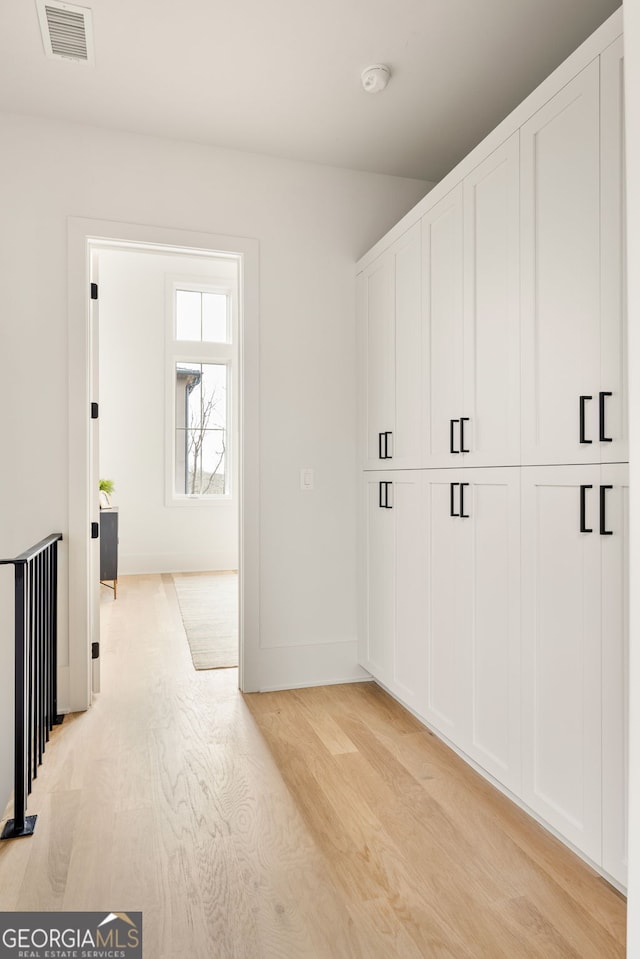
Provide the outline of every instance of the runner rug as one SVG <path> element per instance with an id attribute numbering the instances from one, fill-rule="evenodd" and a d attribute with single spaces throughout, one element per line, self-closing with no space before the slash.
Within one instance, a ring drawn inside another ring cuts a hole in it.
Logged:
<path id="1" fill-rule="evenodd" d="M 198 670 L 238 666 L 238 577 L 236 572 L 206 572 L 202 573 L 176 573 L 172 575 L 184 626 L 194 666 Z"/>

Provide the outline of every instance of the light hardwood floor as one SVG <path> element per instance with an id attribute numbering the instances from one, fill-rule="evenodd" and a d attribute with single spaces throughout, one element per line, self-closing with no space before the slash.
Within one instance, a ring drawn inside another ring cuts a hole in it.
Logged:
<path id="1" fill-rule="evenodd" d="M 103 690 L 90 712 L 71 716 L 55 731 L 28 807 L 39 816 L 34 837 L 0 844 L 0 909 L 142 910 L 146 959 L 518 959 L 606 959 L 624 956 L 625 899 L 473 772 L 373 683 L 240 696 L 236 670 L 193 671 L 171 581 L 158 576 L 122 577 L 117 602 L 108 596 L 103 608 Z"/>

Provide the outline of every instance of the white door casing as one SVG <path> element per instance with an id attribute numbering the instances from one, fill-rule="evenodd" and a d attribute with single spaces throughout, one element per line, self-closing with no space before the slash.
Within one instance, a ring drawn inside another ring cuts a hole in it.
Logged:
<path id="1" fill-rule="evenodd" d="M 239 513 L 240 537 L 240 611 L 239 686 L 245 691 L 258 690 L 260 681 L 259 600 L 259 412 L 258 241 L 252 238 L 225 236 L 164 228 L 77 218 L 68 218 L 69 365 L 69 708 L 73 711 L 87 709 L 91 701 L 91 637 L 93 616 L 90 523 L 98 518 L 94 514 L 92 484 L 97 488 L 97 477 L 92 477 L 91 461 L 90 418 L 92 359 L 90 329 L 90 250 L 100 246 L 161 247 L 164 252 L 193 253 L 228 253 L 240 256 L 240 300 L 242 317 L 240 339 L 240 366 L 241 388 L 240 402 Z"/>

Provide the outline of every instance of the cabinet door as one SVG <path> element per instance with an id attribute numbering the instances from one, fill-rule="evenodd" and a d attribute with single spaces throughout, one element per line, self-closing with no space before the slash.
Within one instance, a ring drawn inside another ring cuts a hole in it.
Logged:
<path id="1" fill-rule="evenodd" d="M 364 594 L 365 613 L 363 625 L 364 634 L 361 638 L 361 664 L 382 682 L 388 684 L 392 677 L 394 624 L 395 580 L 394 560 L 395 544 L 394 512 L 384 506 L 386 488 L 380 485 L 389 480 L 385 473 L 370 472 L 365 474 L 364 506 L 365 512 L 365 538 L 364 555 L 365 571 Z"/>
<path id="2" fill-rule="evenodd" d="M 388 448 L 392 458 L 386 466 L 396 469 L 421 467 L 422 463 L 422 374 L 421 233 L 420 223 L 416 223 L 394 246 L 395 272 L 395 355 L 394 379 L 395 385 L 395 424 Z"/>
<path id="3" fill-rule="evenodd" d="M 521 303 L 523 347 L 522 356 L 522 452 L 524 464 L 550 464 L 599 462 L 598 391 L 600 380 L 600 190 L 599 69 L 597 58 L 542 108 L 521 128 Z M 580 396 L 584 410 L 583 444 L 580 440 Z"/>
<path id="4" fill-rule="evenodd" d="M 459 420 L 464 415 L 462 386 L 463 366 L 463 201 L 461 183 L 426 213 L 422 220 L 423 293 L 424 315 L 424 431 L 425 467 L 459 466 L 460 454 L 451 454 L 450 422 L 454 419 L 454 448 L 459 449 Z"/>
<path id="5" fill-rule="evenodd" d="M 460 683 L 463 705 L 464 747 L 466 753 L 499 781 L 517 794 L 521 790 L 520 698 L 520 470 L 504 468 L 463 470 L 455 476 L 465 483 L 463 499 L 465 518 L 460 520 L 460 554 L 458 564 L 457 599 L 463 618 Z"/>
<path id="6" fill-rule="evenodd" d="M 627 324 L 625 296 L 625 234 L 624 211 L 625 207 L 623 63 L 623 39 L 619 38 L 601 54 L 601 225 L 602 232 L 601 253 L 602 314 L 601 331 L 601 375 L 600 390 L 605 394 L 603 432 L 612 442 L 600 442 L 601 462 L 628 462 Z"/>
<path id="7" fill-rule="evenodd" d="M 601 541 L 598 510 L 600 466 L 576 467 L 554 466 L 522 469 L 522 545 L 523 799 L 536 813 L 597 863 L 601 857 L 602 770 L 601 755 Z"/>
<path id="8" fill-rule="evenodd" d="M 365 368 L 364 372 L 365 464 L 368 468 L 380 468 L 380 432 L 393 431 L 395 424 L 395 384 L 394 365 L 395 343 L 395 291 L 394 256 L 386 250 L 358 280 L 359 306 L 364 333 Z"/>
<path id="9" fill-rule="evenodd" d="M 419 470 L 392 473 L 391 500 L 395 533 L 395 623 L 392 689 L 406 705 L 418 712 L 423 711 L 426 681 L 426 537 L 423 475 Z"/>
<path id="10" fill-rule="evenodd" d="M 604 529 L 612 534 L 601 536 L 602 558 L 602 743 L 603 814 L 602 867 L 615 879 L 626 887 L 627 877 L 627 804 L 628 770 L 627 761 L 628 729 L 629 561 L 629 493 L 628 466 L 606 465 L 601 468 L 601 483 L 605 488 L 604 498 L 605 514 L 602 518 Z"/>
<path id="11" fill-rule="evenodd" d="M 519 202 L 519 138 L 517 132 L 477 167 L 464 181 L 464 374 L 463 399 L 464 415 L 470 419 L 465 425 L 465 447 L 471 451 L 463 456 L 465 465 L 506 465 L 519 463 L 520 449 Z"/>
<path id="12" fill-rule="evenodd" d="M 427 530 L 427 679 L 424 717 L 446 737 L 461 748 L 465 746 L 461 677 L 465 622 L 461 607 L 461 559 L 464 543 L 464 522 L 455 514 L 460 512 L 460 472 L 448 470 L 430 470 L 425 473 L 426 520 Z"/>
<path id="13" fill-rule="evenodd" d="M 426 670 L 425 610 L 425 563 L 426 541 L 424 525 L 424 502 L 422 472 L 417 471 L 387 471 L 365 473 L 366 533 L 366 603 L 364 657 L 361 664 L 409 706 L 419 712 L 423 705 Z"/>
<path id="14" fill-rule="evenodd" d="M 366 468 L 412 468 L 421 466 L 422 419 L 421 412 L 422 389 L 421 380 L 421 243 L 420 226 L 419 222 L 409 230 L 367 270 L 360 280 L 360 306 L 365 327 L 366 349 L 365 398 Z"/>

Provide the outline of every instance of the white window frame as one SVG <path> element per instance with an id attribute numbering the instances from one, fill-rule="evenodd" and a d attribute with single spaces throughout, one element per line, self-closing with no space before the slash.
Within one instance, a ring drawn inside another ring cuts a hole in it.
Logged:
<path id="1" fill-rule="evenodd" d="M 189 508 L 216 507 L 236 502 L 238 493 L 238 399 L 239 395 L 238 332 L 238 281 L 240 266 L 238 261 L 235 280 L 170 274 L 166 276 L 165 370 L 165 506 Z M 228 493 L 179 494 L 175 488 L 176 451 L 175 446 L 176 427 L 175 372 L 177 363 L 208 363 L 227 366 L 227 413 L 226 468 L 229 472 Z M 178 340 L 176 336 L 176 294 L 178 290 L 205 293 L 222 293 L 228 297 L 230 342 L 226 343 Z"/>

